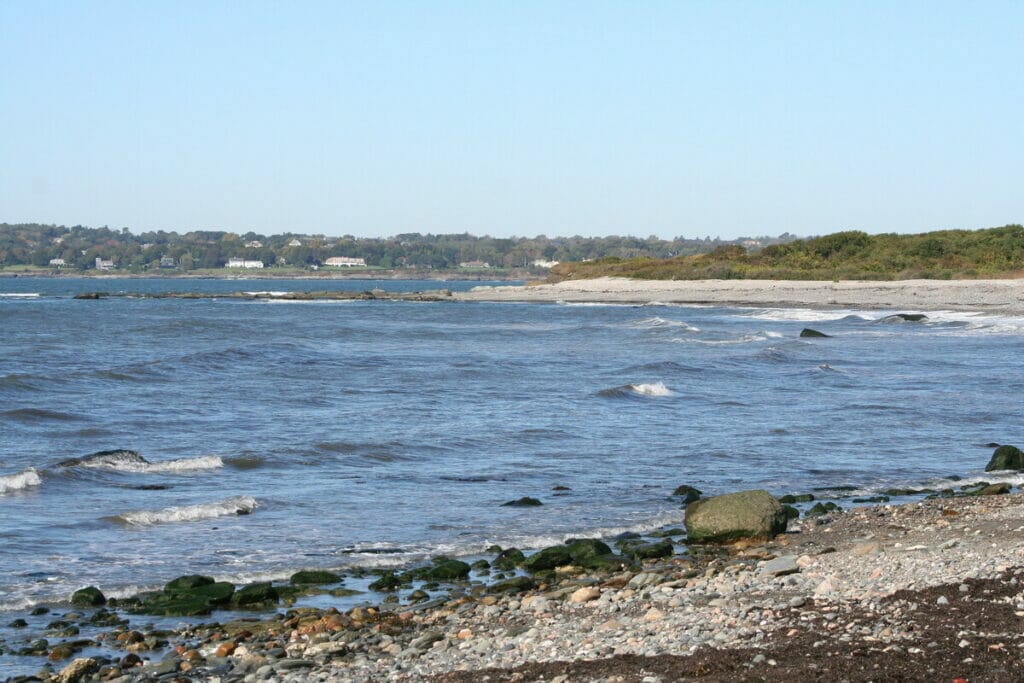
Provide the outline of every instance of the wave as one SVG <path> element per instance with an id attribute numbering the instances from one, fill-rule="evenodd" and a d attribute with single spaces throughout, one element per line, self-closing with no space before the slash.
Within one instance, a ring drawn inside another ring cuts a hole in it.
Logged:
<path id="1" fill-rule="evenodd" d="M 636 329 L 659 329 L 680 328 L 687 331 L 696 332 L 701 331 L 699 327 L 694 326 L 682 321 L 672 320 L 654 316 L 630 323 L 629 327 Z"/>
<path id="2" fill-rule="evenodd" d="M 28 423 L 43 421 L 78 421 L 86 419 L 82 416 L 70 413 L 67 413 L 45 409 L 31 408 L 23 408 L 4 411 L 0 416 L 16 421 Z"/>
<path id="3" fill-rule="evenodd" d="M 873 319 L 864 312 L 847 309 L 833 310 L 791 308 L 769 308 L 767 309 L 757 309 L 739 314 L 741 317 L 772 321 L 789 321 L 812 322 L 835 321 L 868 321 Z"/>
<path id="4" fill-rule="evenodd" d="M 762 331 L 757 333 L 746 334 L 736 338 L 715 340 L 701 339 L 697 339 L 682 337 L 675 337 L 668 341 L 675 343 L 692 343 L 711 346 L 726 345 L 738 345 L 766 341 L 770 339 L 784 338 L 783 334 L 772 331 Z"/>
<path id="5" fill-rule="evenodd" d="M 38 298 L 42 295 L 39 293 L 24 293 L 4 292 L 0 292 L 0 299 L 31 299 Z"/>
<path id="6" fill-rule="evenodd" d="M 30 468 L 16 474 L 0 476 L 0 494 L 23 490 L 32 487 L 39 486 L 42 482 L 41 478 L 35 469 Z"/>
<path id="7" fill-rule="evenodd" d="M 130 526 L 149 526 L 155 524 L 198 521 L 226 516 L 245 515 L 250 514 L 258 505 L 257 500 L 249 496 L 235 496 L 218 502 L 183 506 L 174 506 L 156 510 L 145 510 L 124 513 L 111 518 Z"/>
<path id="8" fill-rule="evenodd" d="M 665 397 L 674 395 L 674 392 L 661 382 L 653 383 L 628 384 L 612 388 L 599 391 L 598 395 L 606 397 L 626 397 L 635 396 L 658 397 Z"/>
<path id="9" fill-rule="evenodd" d="M 222 468 L 225 462 L 218 456 L 202 456 L 190 458 L 182 458 L 160 462 L 150 462 L 135 451 L 127 450 L 111 450 L 98 452 L 81 458 L 74 458 L 56 463 L 60 467 L 82 467 L 136 473 L 157 473 L 182 472 Z"/>

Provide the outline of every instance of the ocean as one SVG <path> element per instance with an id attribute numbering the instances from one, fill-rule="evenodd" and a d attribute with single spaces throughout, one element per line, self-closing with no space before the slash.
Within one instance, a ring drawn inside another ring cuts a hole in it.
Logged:
<path id="1" fill-rule="evenodd" d="M 671 491 L 683 483 L 712 494 L 761 487 L 777 494 L 853 486 L 841 495 L 866 495 L 896 486 L 943 488 L 978 480 L 1022 482 L 1017 475 L 983 473 L 994 443 L 1024 443 L 1021 396 L 1024 392 L 1024 319 L 931 310 L 920 323 L 888 318 L 894 311 L 669 306 L 111 298 L 91 301 L 71 299 L 79 292 L 262 291 L 470 288 L 481 283 L 342 281 L 0 279 L 0 611 L 66 601 L 73 590 L 92 583 L 113 597 L 153 588 L 182 573 L 200 573 L 235 582 L 286 578 L 295 569 L 408 565 L 440 554 L 471 557 L 492 544 L 532 549 L 573 536 L 607 536 L 680 524 L 684 513 Z M 511 508 L 501 504 L 526 495 L 539 498 L 541 507 Z M 827 333 L 832 338 L 799 338 L 805 326 Z M 73 462 L 97 451 L 135 451 Z"/>

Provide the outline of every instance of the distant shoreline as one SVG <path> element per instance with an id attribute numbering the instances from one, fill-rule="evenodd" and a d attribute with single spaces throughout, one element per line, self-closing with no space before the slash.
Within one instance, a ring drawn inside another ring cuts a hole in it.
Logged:
<path id="1" fill-rule="evenodd" d="M 978 280 L 841 281 L 837 282 L 756 280 L 638 280 L 621 278 L 599 278 L 588 280 L 571 280 L 545 285 L 481 287 L 468 292 L 455 293 L 453 298 L 463 301 L 495 302 L 640 304 L 743 305 L 778 307 L 937 310 L 955 310 L 1024 315 L 1024 279 Z"/>
<path id="2" fill-rule="evenodd" d="M 68 273 L 40 272 L 0 272 L 0 278 L 63 279 L 91 279 L 100 280 L 123 279 L 241 280 L 284 279 L 291 280 L 382 280 L 413 281 L 418 280 L 443 282 L 454 281 L 498 281 L 517 282 L 530 279 L 527 273 L 463 273 L 444 271 L 396 271 L 392 270 L 348 272 L 271 271 L 258 270 L 250 273 L 228 272 L 223 273 L 157 272 L 137 273 L 117 272 L 97 273 L 92 271 Z"/>

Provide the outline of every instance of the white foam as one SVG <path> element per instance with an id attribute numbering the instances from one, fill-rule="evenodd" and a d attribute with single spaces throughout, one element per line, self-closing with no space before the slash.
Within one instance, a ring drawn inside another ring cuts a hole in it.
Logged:
<path id="1" fill-rule="evenodd" d="M 653 383 L 629 384 L 625 387 L 635 393 L 646 396 L 650 396 L 661 397 L 674 395 L 674 392 L 661 382 Z"/>
<path id="2" fill-rule="evenodd" d="M 700 328 L 691 325 L 683 321 L 671 320 L 655 316 L 630 323 L 630 327 L 638 329 L 680 328 L 692 332 L 699 332 Z"/>
<path id="3" fill-rule="evenodd" d="M 110 458 L 102 457 L 82 462 L 79 466 L 88 468 L 109 470 L 134 473 L 164 473 L 183 472 L 223 468 L 224 463 L 220 456 L 202 456 L 191 458 L 183 458 L 160 462 L 148 462 L 141 458 L 133 459 L 112 455 Z"/>
<path id="4" fill-rule="evenodd" d="M 870 315 L 864 311 L 845 309 L 833 309 L 829 310 L 817 309 L 785 308 L 770 308 L 766 309 L 753 309 L 740 315 L 744 317 L 762 320 L 777 321 L 801 321 L 805 322 L 828 321 L 835 321 L 851 316 L 859 317 L 865 320 L 872 320 L 878 315 Z"/>
<path id="5" fill-rule="evenodd" d="M 30 468 L 16 474 L 0 476 L 0 494 L 3 494 L 41 485 L 42 481 L 35 469 Z"/>
<path id="6" fill-rule="evenodd" d="M 292 294 L 292 292 L 286 291 L 245 291 L 244 294 L 252 296 L 269 296 L 278 297 L 287 295 Z"/>
<path id="7" fill-rule="evenodd" d="M 40 297 L 40 293 L 16 293 L 0 292 L 0 298 L 22 299 L 31 298 L 36 298 Z"/>
<path id="8" fill-rule="evenodd" d="M 235 496 L 218 502 L 185 506 L 171 507 L 150 511 L 146 510 L 124 513 L 114 518 L 131 526 L 147 526 L 156 524 L 195 521 L 227 516 L 251 513 L 258 505 L 257 501 L 249 496 Z"/>

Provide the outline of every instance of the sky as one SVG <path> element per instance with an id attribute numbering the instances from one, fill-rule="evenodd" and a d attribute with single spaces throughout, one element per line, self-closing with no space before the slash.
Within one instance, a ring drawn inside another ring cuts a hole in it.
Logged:
<path id="1" fill-rule="evenodd" d="M 570 235 L 706 236 L 815 235 L 853 228 L 873 233 L 988 227 L 1024 220 L 1024 2 L 1002 2 L 562 1 L 244 2 L 3 0 L 0 4 L 0 221 L 153 229 L 381 236 L 410 232 L 467 232 L 499 236 Z"/>

